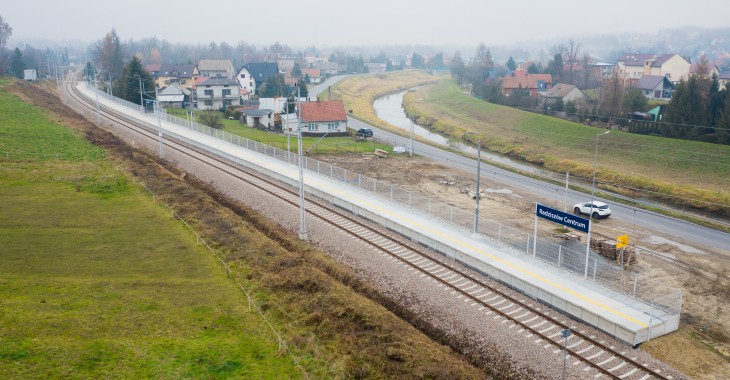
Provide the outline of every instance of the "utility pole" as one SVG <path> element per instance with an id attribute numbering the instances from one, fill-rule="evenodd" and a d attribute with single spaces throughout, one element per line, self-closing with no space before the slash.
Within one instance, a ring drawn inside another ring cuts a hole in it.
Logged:
<path id="1" fill-rule="evenodd" d="M 97 73 L 98 72 L 94 71 L 94 88 L 96 96 L 96 109 L 97 121 L 97 125 L 100 123 L 99 106 L 98 90 Z"/>
<path id="2" fill-rule="evenodd" d="M 414 122 L 413 118 L 415 117 L 411 117 L 411 121 L 410 140 L 410 146 L 409 157 L 412 157 L 414 148 L 413 141 L 414 126 Z"/>
<path id="3" fill-rule="evenodd" d="M 143 94 L 143 89 L 142 85 L 141 76 L 137 75 L 139 80 L 140 101 L 140 105 L 142 108 L 142 112 L 146 112 L 144 111 Z"/>
<path id="4" fill-rule="evenodd" d="M 163 142 L 163 134 L 161 122 L 162 107 L 161 106 L 158 99 L 158 89 L 156 86 L 155 91 L 155 100 L 154 104 L 156 105 L 156 109 L 158 117 L 158 128 L 159 150 L 159 155 L 161 158 L 164 157 Z"/>
<path id="5" fill-rule="evenodd" d="M 299 236 L 300 240 L 308 240 L 308 235 L 306 227 L 306 217 L 304 199 L 303 165 L 303 157 L 301 119 L 301 111 L 300 88 L 297 82 L 297 99 L 298 107 L 297 105 L 298 121 L 298 144 L 299 166 L 300 201 L 300 227 Z"/>

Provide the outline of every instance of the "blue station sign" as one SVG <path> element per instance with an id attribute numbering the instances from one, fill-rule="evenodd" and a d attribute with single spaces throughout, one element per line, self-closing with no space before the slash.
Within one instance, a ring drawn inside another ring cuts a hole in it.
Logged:
<path id="1" fill-rule="evenodd" d="M 589 219 L 560 211 L 540 204 L 536 204 L 536 215 L 541 218 L 546 219 L 583 232 L 589 232 Z"/>

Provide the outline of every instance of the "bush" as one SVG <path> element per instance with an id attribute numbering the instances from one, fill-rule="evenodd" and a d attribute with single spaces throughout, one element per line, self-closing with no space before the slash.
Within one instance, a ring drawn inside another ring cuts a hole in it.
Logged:
<path id="1" fill-rule="evenodd" d="M 198 122 L 211 128 L 218 129 L 223 129 L 223 124 L 221 114 L 217 111 L 208 110 L 208 111 L 199 112 L 197 116 Z"/>

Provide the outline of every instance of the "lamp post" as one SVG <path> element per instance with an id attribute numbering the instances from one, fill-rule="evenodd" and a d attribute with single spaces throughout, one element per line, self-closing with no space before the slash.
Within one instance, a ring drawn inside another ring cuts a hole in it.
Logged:
<path id="1" fill-rule="evenodd" d="M 589 259 L 590 250 L 591 234 L 591 221 L 593 216 L 593 212 L 595 197 L 595 183 L 597 167 L 597 157 L 598 137 L 610 133 L 610 131 L 607 131 L 596 135 L 595 143 L 594 160 L 594 167 L 592 183 L 591 201 L 591 205 L 589 215 L 589 224 L 587 240 L 587 245 L 585 261 L 585 265 L 584 278 L 587 278 L 588 273 Z"/>
<path id="2" fill-rule="evenodd" d="M 156 105 L 156 110 L 158 118 L 158 128 L 159 150 L 159 156 L 164 158 L 163 139 L 163 134 L 161 122 L 162 109 L 161 105 L 159 101 L 158 89 L 156 86 L 155 91 L 155 98 L 154 105 Z"/>
<path id="3" fill-rule="evenodd" d="M 561 330 L 561 335 L 564 339 L 564 363 L 563 367 L 562 378 L 565 379 L 566 372 L 567 352 L 567 343 L 568 337 L 572 334 L 570 329 L 569 328 L 567 329 Z"/>
<path id="4" fill-rule="evenodd" d="M 477 135 L 477 143 L 478 141 L 477 150 L 477 172 L 476 193 L 475 200 L 476 198 L 475 211 L 474 221 L 473 228 L 473 233 L 476 234 L 478 233 L 478 219 L 479 211 L 480 189 L 480 167 L 481 159 L 480 155 L 481 151 L 481 139 L 480 135 L 476 132 L 471 131 L 467 134 L 473 134 Z"/>
<path id="5" fill-rule="evenodd" d="M 414 122 L 413 117 L 411 117 L 411 121 L 410 138 L 410 146 L 409 157 L 412 157 L 414 148 L 413 145 L 413 140 L 414 126 Z"/>
<path id="6" fill-rule="evenodd" d="M 304 199 L 303 165 L 303 155 L 301 125 L 301 112 L 300 89 L 298 83 L 296 84 L 297 90 L 297 96 L 298 128 L 298 145 L 299 167 L 300 200 L 300 227 L 299 236 L 300 240 L 308 240 L 308 235 L 306 227 L 306 219 Z"/>

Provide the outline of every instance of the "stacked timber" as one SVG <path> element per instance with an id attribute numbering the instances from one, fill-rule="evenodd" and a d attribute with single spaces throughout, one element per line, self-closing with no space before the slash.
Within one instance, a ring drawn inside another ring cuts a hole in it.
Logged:
<path id="1" fill-rule="evenodd" d="M 591 249 L 605 257 L 614 260 L 619 264 L 623 259 L 623 265 L 626 266 L 636 263 L 636 256 L 634 247 L 628 246 L 618 249 L 616 247 L 616 241 L 612 241 L 604 239 L 597 239 L 591 238 Z"/>

